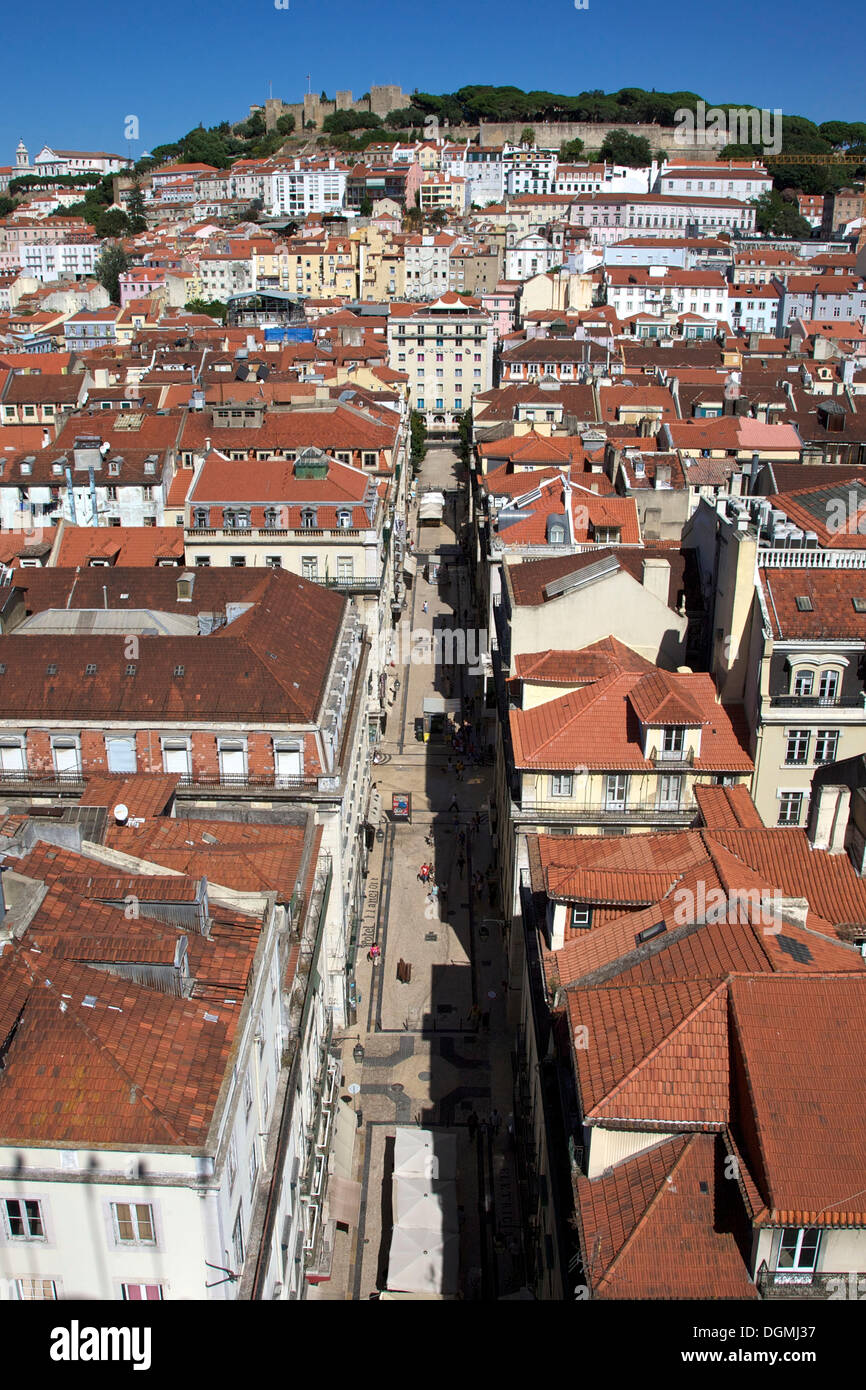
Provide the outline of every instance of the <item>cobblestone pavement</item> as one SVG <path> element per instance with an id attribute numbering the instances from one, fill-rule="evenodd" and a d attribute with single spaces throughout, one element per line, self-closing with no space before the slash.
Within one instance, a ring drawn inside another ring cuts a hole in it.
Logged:
<path id="1" fill-rule="evenodd" d="M 331 1280 L 310 1290 L 310 1298 L 346 1300 L 368 1299 L 385 1285 L 391 1226 L 391 1167 L 395 1124 L 417 1124 L 456 1133 L 458 1144 L 458 1202 L 461 1209 L 461 1289 L 463 1298 L 492 1299 L 519 1288 L 524 1282 L 516 1179 L 508 1129 L 512 1101 L 511 1038 L 507 1024 L 501 926 L 486 883 L 491 857 L 488 830 L 489 765 L 466 758 L 463 770 L 449 742 L 416 742 L 414 730 L 425 696 L 437 694 L 464 701 L 463 712 L 474 722 L 480 680 L 466 666 L 412 662 L 389 669 L 389 718 L 381 751 L 387 760 L 374 769 L 382 806 L 382 823 L 370 861 L 356 977 L 360 997 L 357 1025 L 343 1038 L 344 1083 L 361 1085 L 354 1102 L 360 1114 L 354 1157 L 355 1171 L 364 1193 L 358 1230 L 338 1232 Z M 415 535 L 418 573 L 406 613 L 413 637 L 475 620 L 467 570 L 457 542 L 464 493 L 456 505 L 448 501 L 443 526 Z M 452 450 L 439 448 L 428 453 L 418 483 L 455 488 L 458 464 Z M 408 825 L 390 820 L 391 793 L 411 792 L 413 817 Z M 430 553 L 443 557 L 449 583 L 427 583 L 423 563 Z M 494 1115 L 494 1123 L 471 1140 L 466 1119 L 473 1110 L 481 1122 Z M 432 863 L 438 898 L 417 878 L 421 863 Z M 397 980 L 400 961 L 412 966 L 407 984 Z M 374 966 L 366 953 L 376 940 L 382 956 Z M 364 1046 L 364 1062 L 356 1064 L 352 1052 L 357 1040 Z"/>

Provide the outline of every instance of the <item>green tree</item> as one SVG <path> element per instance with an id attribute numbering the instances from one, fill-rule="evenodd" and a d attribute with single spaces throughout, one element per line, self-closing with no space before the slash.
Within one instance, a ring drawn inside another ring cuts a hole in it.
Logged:
<path id="1" fill-rule="evenodd" d="M 131 227 L 131 222 L 125 211 L 119 208 L 111 208 L 97 212 L 93 224 L 97 237 L 102 238 L 112 238 L 119 237 L 129 234 Z"/>
<path id="2" fill-rule="evenodd" d="M 412 411 L 410 418 L 410 461 L 414 468 L 418 468 L 426 454 L 427 450 L 426 440 L 427 436 L 427 429 L 423 416 L 416 411 Z"/>
<path id="3" fill-rule="evenodd" d="M 578 138 L 562 143 L 560 148 L 559 155 L 560 160 L 565 161 L 575 159 L 579 159 L 583 156 L 584 148 L 584 141 Z"/>
<path id="4" fill-rule="evenodd" d="M 756 227 L 759 232 L 801 239 L 810 239 L 812 232 L 811 225 L 799 214 L 795 201 L 786 201 L 775 188 L 752 200 L 755 207 L 756 219 Z"/>
<path id="5" fill-rule="evenodd" d="M 361 201 L 359 209 L 360 215 L 363 217 L 368 217 L 372 216 L 373 210 L 373 203 L 369 197 L 364 197 Z"/>
<path id="6" fill-rule="evenodd" d="M 519 143 L 524 144 L 535 145 L 535 132 L 534 128 L 530 126 L 526 126 L 522 130 Z"/>
<path id="7" fill-rule="evenodd" d="M 285 113 L 277 119 L 276 126 L 276 130 L 280 135 L 287 136 L 291 135 L 295 128 L 295 118 L 293 114 L 289 113 Z"/>
<path id="8" fill-rule="evenodd" d="M 227 307 L 224 302 L 216 300 L 205 300 L 198 298 L 193 298 L 185 304 L 185 310 L 190 313 L 206 315 L 224 323 L 227 315 Z"/>
<path id="9" fill-rule="evenodd" d="M 103 251 L 98 260 L 94 269 L 94 275 L 96 279 L 108 292 L 112 303 L 118 304 L 120 297 L 119 288 L 119 276 L 128 269 L 129 264 L 128 259 L 122 247 L 117 244 L 109 244 Z"/>
<path id="10" fill-rule="evenodd" d="M 649 141 L 644 136 L 636 136 L 622 129 L 617 129 L 608 133 L 601 145 L 600 159 L 606 162 L 631 167 L 648 166 L 652 161 L 652 153 Z"/>
<path id="11" fill-rule="evenodd" d="M 11 213 L 16 205 L 13 199 L 5 196 L 0 196 L 0 217 L 6 217 Z"/>
<path id="12" fill-rule="evenodd" d="M 137 234 L 145 230 L 147 226 L 143 193 L 140 185 L 137 180 L 131 189 L 127 203 L 127 213 L 129 220 L 129 229 L 132 234 Z"/>

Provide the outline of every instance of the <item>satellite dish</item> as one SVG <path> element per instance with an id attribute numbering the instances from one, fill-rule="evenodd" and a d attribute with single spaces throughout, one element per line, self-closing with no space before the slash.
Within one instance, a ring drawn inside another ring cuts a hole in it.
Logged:
<path id="1" fill-rule="evenodd" d="M 117 824 L 125 824 L 128 819 L 129 815 L 128 807 L 123 803 L 119 803 L 114 807 L 113 812 L 114 817 Z"/>

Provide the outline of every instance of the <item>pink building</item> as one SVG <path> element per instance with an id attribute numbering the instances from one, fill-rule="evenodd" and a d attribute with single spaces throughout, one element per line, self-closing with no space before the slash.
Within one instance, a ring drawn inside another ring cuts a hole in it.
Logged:
<path id="1" fill-rule="evenodd" d="M 495 339 L 499 341 L 514 330 L 518 321 L 520 300 L 522 285 L 517 281 L 499 281 L 494 290 L 481 293 L 481 303 L 493 322 Z"/>
<path id="2" fill-rule="evenodd" d="M 125 308 L 131 300 L 147 298 L 166 284 L 166 272 L 164 268 L 156 267 L 136 266 L 119 275 L 120 301 L 121 308 Z"/>

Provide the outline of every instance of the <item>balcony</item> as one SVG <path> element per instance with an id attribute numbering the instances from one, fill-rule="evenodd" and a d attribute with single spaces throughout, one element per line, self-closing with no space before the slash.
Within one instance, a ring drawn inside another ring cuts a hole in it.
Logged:
<path id="1" fill-rule="evenodd" d="M 792 695 L 786 694 L 771 694 L 769 698 L 771 707 L 799 709 L 818 708 L 861 709 L 866 708 L 866 701 L 863 693 L 856 695 L 829 697 Z"/>
<path id="2" fill-rule="evenodd" d="M 678 768 L 691 768 L 694 764 L 694 750 L 682 748 L 678 749 L 669 749 L 653 747 L 649 754 L 649 759 L 654 765 L 662 763 L 665 767 Z"/>
<path id="3" fill-rule="evenodd" d="M 811 1301 L 862 1300 L 866 1295 L 866 1272 L 850 1271 L 840 1272 L 818 1271 L 771 1270 L 762 1262 L 755 1281 L 762 1298 L 769 1300 L 802 1300 Z"/>
<path id="4" fill-rule="evenodd" d="M 548 821 L 574 825 L 607 824 L 687 825 L 697 812 L 697 804 L 693 799 L 685 800 L 678 806 L 659 805 L 657 801 L 629 803 L 623 807 L 615 807 L 603 803 L 575 806 L 567 798 L 517 802 L 512 803 L 512 819 L 524 823 Z"/>
<path id="5" fill-rule="evenodd" d="M 336 589 L 345 592 L 377 592 L 382 586 L 382 577 L 330 577 L 326 576 L 322 578 L 312 578 L 311 581 L 325 587 Z"/>

